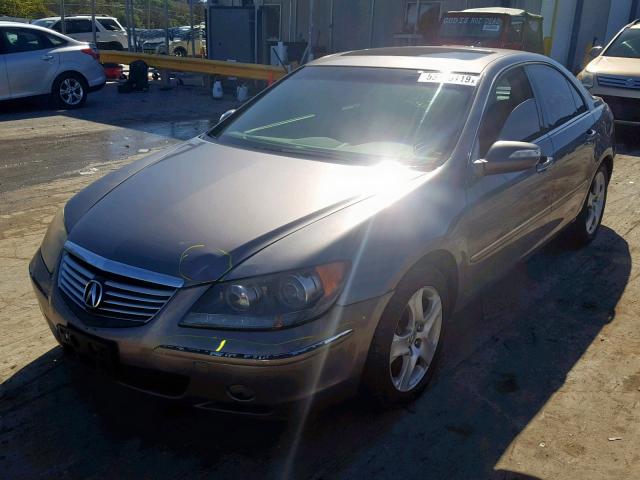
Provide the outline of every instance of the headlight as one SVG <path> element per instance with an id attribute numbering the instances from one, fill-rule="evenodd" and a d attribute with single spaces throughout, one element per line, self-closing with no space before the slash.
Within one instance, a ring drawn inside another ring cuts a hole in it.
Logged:
<path id="1" fill-rule="evenodd" d="M 181 326 L 218 329 L 250 329 L 259 330 L 283 328 L 303 323 L 319 316 L 328 310 L 341 292 L 345 282 L 348 264 L 344 262 L 337 262 L 289 272 L 215 284 L 200 299 L 180 323 Z"/>
<path id="2" fill-rule="evenodd" d="M 64 221 L 64 206 L 57 211 L 57 212 L 51 222 L 46 233 L 41 246 L 41 254 L 48 271 L 51 273 L 54 271 L 57 261 L 67 238 L 67 233 Z"/>
<path id="3" fill-rule="evenodd" d="M 583 71 L 579 73 L 577 78 L 579 79 L 585 88 L 592 88 L 594 85 L 594 74 L 589 72 L 585 70 L 583 70 Z"/>

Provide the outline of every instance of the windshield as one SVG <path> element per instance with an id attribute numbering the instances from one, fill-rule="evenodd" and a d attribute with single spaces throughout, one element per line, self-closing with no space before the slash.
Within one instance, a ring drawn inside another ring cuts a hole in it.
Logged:
<path id="1" fill-rule="evenodd" d="M 447 159 L 454 147 L 464 124 L 478 77 L 473 75 L 428 73 L 412 70 L 379 68 L 318 66 L 304 68 L 271 90 L 228 124 L 218 126 L 209 133 L 221 143 L 280 152 L 325 157 L 346 163 L 378 161 L 382 158 L 391 159 L 413 165 L 423 165 Z"/>
<path id="2" fill-rule="evenodd" d="M 36 20 L 31 23 L 35 25 L 47 28 L 49 28 L 58 20 L 52 19 L 42 19 L 40 20 Z"/>
<path id="3" fill-rule="evenodd" d="M 615 40 L 603 54 L 604 56 L 630 58 L 640 58 L 640 29 L 633 28 L 629 28 L 619 35 Z"/>
<path id="4" fill-rule="evenodd" d="M 500 37 L 503 27 L 503 19 L 500 17 L 478 16 L 450 16 L 443 18 L 440 30 L 440 36 L 446 38 L 474 38 L 483 39 Z"/>

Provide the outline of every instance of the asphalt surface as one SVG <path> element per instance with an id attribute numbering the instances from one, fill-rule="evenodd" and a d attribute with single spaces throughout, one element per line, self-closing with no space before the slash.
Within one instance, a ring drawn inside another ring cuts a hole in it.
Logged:
<path id="1" fill-rule="evenodd" d="M 44 182 L 78 173 L 93 164 L 122 160 L 141 151 L 165 147 L 173 143 L 189 139 L 205 131 L 217 122 L 221 114 L 238 104 L 232 99 L 214 101 L 205 89 L 192 86 L 177 87 L 169 92 L 162 92 L 154 85 L 149 93 L 117 94 L 116 85 L 111 83 L 104 90 L 89 95 L 86 107 L 78 110 L 64 111 L 47 108 L 47 99 L 34 99 L 26 101 L 0 103 L 0 138 L 2 142 L 2 153 L 0 157 L 0 192 Z M 171 101 L 165 100 L 170 95 Z"/>
<path id="2" fill-rule="evenodd" d="M 360 397 L 302 419 L 285 422 L 268 422 L 189 409 L 115 385 L 64 358 L 40 314 L 27 277 L 27 265 L 56 209 L 71 195 L 100 175 L 145 154 L 138 149 L 154 149 L 192 135 L 234 103 L 215 103 L 202 90 L 156 91 L 113 104 L 118 97 L 111 90 L 94 95 L 86 109 L 72 115 L 23 106 L 0 112 L 0 266 L 0 449 L 1 478 L 248 478 L 563 479 L 640 479 L 640 269 L 640 156 L 618 155 L 602 230 L 594 243 L 584 250 L 568 251 L 555 241 L 478 298 L 447 325 L 444 356 L 431 386 L 417 402 L 393 411 L 378 411 Z M 25 140 L 21 136 L 32 127 L 36 132 Z"/>

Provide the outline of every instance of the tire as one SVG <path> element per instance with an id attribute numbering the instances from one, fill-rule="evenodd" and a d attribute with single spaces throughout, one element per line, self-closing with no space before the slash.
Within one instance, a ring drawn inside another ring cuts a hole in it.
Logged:
<path id="1" fill-rule="evenodd" d="M 597 234 L 603 217 L 606 204 L 608 183 L 609 185 L 608 171 L 605 165 L 602 163 L 594 176 L 582 209 L 572 224 L 567 228 L 565 236 L 565 242 L 568 247 L 573 248 L 581 248 L 591 243 Z"/>
<path id="2" fill-rule="evenodd" d="M 53 102 L 58 107 L 64 109 L 74 109 L 82 107 L 85 103 L 87 98 L 88 86 L 85 79 L 79 74 L 72 72 L 66 72 L 57 77 L 53 84 L 52 93 Z"/>
<path id="3" fill-rule="evenodd" d="M 366 393 L 380 406 L 387 407 L 412 401 L 422 392 L 433 377 L 442 348 L 443 340 L 443 328 L 450 311 L 450 297 L 445 276 L 433 265 L 423 265 L 412 270 L 400 283 L 384 312 L 376 329 L 370 348 L 363 377 L 363 386 Z M 414 313 L 421 310 L 423 314 L 424 326 L 421 331 L 417 323 L 413 329 L 411 318 L 420 317 Z M 406 353 L 399 353 L 406 347 Z M 420 298 L 420 305 L 415 301 Z"/>
<path id="4" fill-rule="evenodd" d="M 187 52 L 184 48 L 180 47 L 178 47 L 173 51 L 173 55 L 176 56 L 181 57 L 185 57 L 187 56 Z"/>

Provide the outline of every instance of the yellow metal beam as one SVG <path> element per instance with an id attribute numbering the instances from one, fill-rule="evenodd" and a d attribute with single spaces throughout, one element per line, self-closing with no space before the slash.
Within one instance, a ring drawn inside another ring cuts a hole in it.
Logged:
<path id="1" fill-rule="evenodd" d="M 139 53 L 123 51 L 100 50 L 101 63 L 129 64 L 136 60 L 141 60 L 151 67 L 173 71 L 180 71 L 213 75 L 217 75 L 250 79 L 265 80 L 271 82 L 283 77 L 286 73 L 282 68 L 265 65 L 230 62 L 195 58 Z"/>

